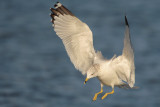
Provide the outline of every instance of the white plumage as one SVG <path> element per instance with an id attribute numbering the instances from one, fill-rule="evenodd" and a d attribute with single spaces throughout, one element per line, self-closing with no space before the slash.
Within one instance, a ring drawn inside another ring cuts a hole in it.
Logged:
<path id="1" fill-rule="evenodd" d="M 129 27 L 128 22 L 126 16 L 125 17 L 126 28 L 124 42 L 124 47 L 122 55 L 117 57 L 115 56 L 111 59 L 110 60 L 106 59 L 104 59 L 101 53 L 102 52 L 95 52 L 93 45 L 93 38 L 92 33 L 90 29 L 87 24 L 86 24 L 81 21 L 71 13 L 68 9 L 64 7 L 61 3 L 57 2 L 56 6 L 55 4 L 55 9 L 51 8 L 52 13 L 51 14 L 53 26 L 56 33 L 62 40 L 68 55 L 69 56 L 72 63 L 74 64 L 75 68 L 79 70 L 83 74 L 87 74 L 87 77 L 85 83 L 91 78 L 96 77 L 100 80 L 101 86 L 101 91 L 95 94 L 93 100 L 96 100 L 98 95 L 99 94 L 103 92 L 103 85 L 111 86 L 113 88 L 113 92 L 107 93 L 101 98 L 103 99 L 109 94 L 113 94 L 114 92 L 114 86 L 117 86 L 121 88 L 125 87 L 126 88 L 133 88 L 135 81 L 135 73 L 134 58 L 134 54 L 131 43 L 129 32 Z"/>
<path id="2" fill-rule="evenodd" d="M 65 46 L 67 52 L 70 57 L 71 60 L 75 67 L 83 73 L 81 74 L 86 74 L 87 69 L 93 64 L 94 55 L 95 55 L 93 46 L 93 42 L 92 33 L 89 28 L 86 24 L 81 22 L 78 18 L 72 16 L 66 15 L 59 15 L 59 17 L 57 16 L 55 16 L 54 29 L 57 35 L 62 39 L 63 43 Z"/>

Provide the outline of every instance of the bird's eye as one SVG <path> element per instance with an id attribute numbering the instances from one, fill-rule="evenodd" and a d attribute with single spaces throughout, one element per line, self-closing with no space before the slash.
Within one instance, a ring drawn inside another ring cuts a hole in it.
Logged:
<path id="1" fill-rule="evenodd" d="M 93 75 L 95 73 L 90 74 Z"/>

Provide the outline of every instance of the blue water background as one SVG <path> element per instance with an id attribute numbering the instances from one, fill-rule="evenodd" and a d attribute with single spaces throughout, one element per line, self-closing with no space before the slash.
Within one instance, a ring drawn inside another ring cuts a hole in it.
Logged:
<path id="1" fill-rule="evenodd" d="M 0 0 L 0 107 L 160 107 L 160 31 L 160 0 L 59 0 L 79 18 L 86 23 L 87 23 L 93 32 L 94 44 L 96 50 L 100 50 L 106 58 L 110 58 L 115 54 L 120 55 L 123 48 L 123 42 L 125 26 L 124 23 L 124 15 L 127 15 L 130 26 L 131 36 L 135 53 L 136 79 L 136 86 L 141 87 L 136 90 L 127 90 L 116 88 L 114 95 L 109 95 L 106 99 L 101 100 L 102 95 L 99 96 L 96 102 L 92 102 L 93 95 L 100 90 L 100 85 L 98 79 L 92 79 L 85 85 L 83 84 L 85 77 L 78 72 L 71 63 L 64 49 L 64 47 L 61 41 L 54 32 L 50 21 L 51 19 L 49 15 L 50 11 L 49 8 L 53 6 L 56 2 L 55 0 Z M 112 88 L 105 87 L 104 92 L 109 92 Z"/>

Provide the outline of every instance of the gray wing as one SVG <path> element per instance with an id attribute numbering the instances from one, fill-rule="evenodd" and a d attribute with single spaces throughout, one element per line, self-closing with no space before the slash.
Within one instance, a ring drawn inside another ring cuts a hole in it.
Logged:
<path id="1" fill-rule="evenodd" d="M 135 82 L 135 72 L 134 57 L 134 52 L 132 46 L 131 40 L 130 37 L 129 26 L 126 15 L 125 17 L 125 21 L 126 27 L 125 32 L 124 43 L 123 54 L 122 55 L 129 61 L 129 65 L 131 69 L 129 72 L 130 75 L 128 79 L 128 83 L 132 88 Z"/>
<path id="2" fill-rule="evenodd" d="M 74 64 L 75 68 L 79 70 L 82 74 L 86 74 L 86 71 L 90 68 L 93 63 L 95 55 L 95 51 L 93 45 L 93 38 L 92 33 L 90 29 L 87 24 L 86 24 L 81 21 L 75 16 L 66 8 L 60 3 L 59 2 L 55 5 L 55 9 L 53 8 L 51 8 L 52 13 L 51 14 L 53 26 L 56 33 L 62 40 L 68 55 L 69 56 L 72 63 Z"/>

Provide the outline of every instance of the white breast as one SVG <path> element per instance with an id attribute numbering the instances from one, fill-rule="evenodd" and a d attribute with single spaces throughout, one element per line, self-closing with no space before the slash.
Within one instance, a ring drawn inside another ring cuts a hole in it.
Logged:
<path id="1" fill-rule="evenodd" d="M 100 69 L 101 69 L 99 74 L 98 78 L 102 84 L 109 86 L 114 87 L 114 85 L 119 85 L 121 82 L 118 77 L 115 71 L 114 70 L 114 69 L 111 65 L 109 60 L 108 62 L 106 62 L 103 64 L 101 64 Z"/>

